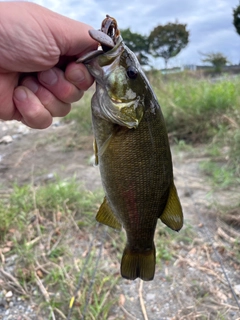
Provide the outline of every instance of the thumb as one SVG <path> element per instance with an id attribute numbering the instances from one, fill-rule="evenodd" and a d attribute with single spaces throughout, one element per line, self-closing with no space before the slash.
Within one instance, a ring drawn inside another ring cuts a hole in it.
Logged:
<path id="1" fill-rule="evenodd" d="M 51 33 L 59 49 L 60 49 L 61 55 L 72 56 L 80 56 L 85 53 L 97 49 L 98 43 L 94 40 L 93 40 L 89 34 L 89 30 L 93 28 L 90 25 L 74 20 L 56 13 L 44 8 L 41 9 L 46 10 L 50 13 L 46 16 L 45 14 L 45 22 L 48 26 L 49 30 Z"/>

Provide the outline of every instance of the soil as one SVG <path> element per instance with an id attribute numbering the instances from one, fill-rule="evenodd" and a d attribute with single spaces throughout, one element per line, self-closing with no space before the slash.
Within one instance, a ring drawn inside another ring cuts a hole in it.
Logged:
<path id="1" fill-rule="evenodd" d="M 153 281 L 149 282 L 121 280 L 117 285 L 115 293 L 119 300 L 112 310 L 109 320 L 114 319 L 165 320 L 176 319 L 240 319 L 240 311 L 231 291 L 231 285 L 240 304 L 240 263 L 232 258 L 228 251 L 229 244 L 224 236 L 224 229 L 213 211 L 211 203 L 231 204 L 239 200 L 236 190 L 232 190 L 213 192 L 205 177 L 201 173 L 199 169 L 199 163 L 203 156 L 201 146 L 192 153 L 180 152 L 173 149 L 173 154 L 175 181 L 184 211 L 185 221 L 185 228 L 191 227 L 196 236 L 192 242 L 180 241 L 176 246 L 176 253 L 174 259 L 170 261 L 162 262 L 161 268 L 157 268 L 157 272 Z M 73 137 L 71 124 L 66 124 L 56 121 L 51 127 L 45 130 L 37 130 L 29 129 L 17 122 L 0 122 L 0 165 L 1 185 L 3 189 L 11 189 L 14 182 L 24 184 L 32 181 L 36 184 L 55 179 L 56 175 L 62 178 L 69 178 L 74 176 L 93 192 L 102 186 L 98 169 L 92 165 L 92 137 Z M 14 304 L 10 306 L 7 313 L 0 308 L 0 319 L 36 319 L 29 310 L 22 316 L 17 315 Z M 24 305 L 24 301 L 18 300 L 18 304 Z"/>

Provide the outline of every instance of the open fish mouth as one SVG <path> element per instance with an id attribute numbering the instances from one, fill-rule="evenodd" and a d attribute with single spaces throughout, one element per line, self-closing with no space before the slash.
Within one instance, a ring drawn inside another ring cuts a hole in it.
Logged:
<path id="1" fill-rule="evenodd" d="M 135 99 L 129 100 L 125 99 L 121 99 L 109 96 L 110 100 L 119 107 L 119 109 L 126 107 L 130 107 L 132 105 L 136 105 L 135 108 L 137 107 L 136 103 L 136 101 L 138 105 L 139 99 Z"/>
<path id="2" fill-rule="evenodd" d="M 111 103 L 111 108 L 107 107 L 104 99 L 101 103 L 101 100 L 100 103 L 102 112 L 106 117 L 107 120 L 117 124 L 121 126 L 124 126 L 130 129 L 135 128 L 135 130 L 138 126 L 141 120 L 143 115 L 143 111 L 142 106 L 139 105 L 139 99 L 130 100 L 126 101 L 119 99 L 111 98 L 109 95 L 109 100 Z"/>

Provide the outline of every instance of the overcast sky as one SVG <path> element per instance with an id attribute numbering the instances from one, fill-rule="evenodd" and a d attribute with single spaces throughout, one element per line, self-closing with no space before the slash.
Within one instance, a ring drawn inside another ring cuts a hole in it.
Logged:
<path id="1" fill-rule="evenodd" d="M 120 28 L 124 29 L 129 27 L 134 32 L 148 35 L 153 28 L 160 24 L 164 24 L 178 20 L 179 23 L 187 24 L 187 28 L 190 32 L 190 40 L 188 46 L 175 58 L 169 60 L 169 67 L 174 66 L 180 66 L 186 64 L 201 64 L 202 57 L 199 53 L 220 52 L 225 55 L 232 64 L 240 64 L 240 37 L 236 32 L 232 23 L 233 19 L 233 9 L 239 4 L 239 0 L 145 0 L 64 0 L 35 0 L 35 2 L 57 12 L 69 17 L 92 25 L 94 28 L 99 29 L 102 21 L 107 13 L 116 19 Z"/>

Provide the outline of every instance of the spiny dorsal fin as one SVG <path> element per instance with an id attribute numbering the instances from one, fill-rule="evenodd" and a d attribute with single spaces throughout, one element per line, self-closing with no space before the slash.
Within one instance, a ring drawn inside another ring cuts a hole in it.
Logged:
<path id="1" fill-rule="evenodd" d="M 169 195 L 167 202 L 167 203 L 163 212 L 160 216 L 161 221 L 173 230 L 178 231 L 182 228 L 183 224 L 183 217 L 182 208 L 180 202 L 175 185 L 173 182 L 170 188 Z"/>
<path id="2" fill-rule="evenodd" d="M 106 197 L 105 197 L 103 202 L 99 209 L 98 214 L 97 212 L 96 220 L 101 223 L 118 230 L 121 230 L 122 225 L 120 223 L 117 219 L 109 206 L 109 205 L 107 202 Z"/>

